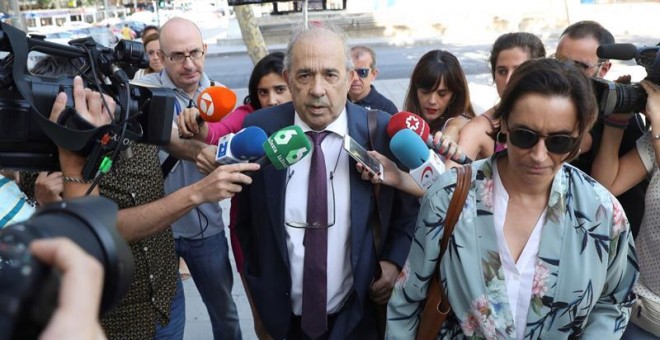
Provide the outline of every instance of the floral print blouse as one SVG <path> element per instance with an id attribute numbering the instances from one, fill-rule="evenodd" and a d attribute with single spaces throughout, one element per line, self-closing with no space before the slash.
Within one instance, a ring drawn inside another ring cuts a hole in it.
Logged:
<path id="1" fill-rule="evenodd" d="M 628 323 L 630 308 L 634 298 L 631 291 L 639 273 L 633 240 L 628 221 L 618 201 L 603 187 L 590 177 L 571 165 L 565 164 L 557 173 L 553 180 L 539 247 L 525 332 L 525 339 L 562 339 L 583 337 L 591 339 L 619 339 Z M 443 325 L 437 338 L 504 339 L 516 339 L 516 332 L 506 290 L 506 286 L 493 219 L 493 167 L 504 152 L 472 164 L 472 182 L 466 202 L 441 262 L 442 282 L 453 310 Z M 446 212 L 456 184 L 456 171 L 447 171 L 428 191 L 422 201 L 414 238 L 408 258 L 396 284 L 388 306 L 387 339 L 414 339 L 430 279 L 435 272 Z"/>

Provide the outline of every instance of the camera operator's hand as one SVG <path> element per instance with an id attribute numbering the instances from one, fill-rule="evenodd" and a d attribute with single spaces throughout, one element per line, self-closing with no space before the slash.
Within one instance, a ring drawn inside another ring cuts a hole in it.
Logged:
<path id="1" fill-rule="evenodd" d="M 252 184 L 252 178 L 242 172 L 249 171 L 256 171 L 260 169 L 260 165 L 255 163 L 238 163 L 236 164 L 224 165 L 220 166 L 205 177 L 199 181 L 193 184 L 193 199 L 197 204 L 220 201 L 229 198 L 242 191 L 242 186 Z"/>
<path id="2" fill-rule="evenodd" d="M 198 120 L 200 116 L 200 113 L 198 109 L 194 107 L 190 107 L 184 109 L 177 117 L 177 124 L 179 131 L 179 136 L 182 138 L 193 138 L 200 141 L 204 141 L 208 132 L 208 127 L 206 123 L 199 124 Z"/>
<path id="3" fill-rule="evenodd" d="M 655 127 L 660 127 L 660 85 L 651 82 L 647 80 L 644 80 L 640 83 L 647 93 L 647 97 L 646 106 L 644 112 L 646 116 L 651 122 L 653 126 L 653 133 L 655 134 L 660 133 L 660 130 L 656 130 Z"/>
<path id="4" fill-rule="evenodd" d="M 210 173 L 216 169 L 220 165 L 215 162 L 217 149 L 217 145 L 209 145 L 200 151 L 196 158 L 196 166 L 200 172 L 206 175 Z"/>
<path id="5" fill-rule="evenodd" d="M 37 240 L 31 243 L 30 248 L 35 257 L 44 263 L 53 267 L 62 273 L 61 283 L 57 307 L 46 328 L 41 334 L 40 339 L 101 339 L 105 338 L 98 319 L 104 274 L 101 264 L 94 258 L 86 253 L 69 239 L 63 238 Z"/>
<path id="6" fill-rule="evenodd" d="M 91 124 L 95 126 L 100 126 L 108 124 L 112 121 L 109 112 L 114 112 L 116 105 L 113 99 L 106 95 L 105 98 L 109 110 L 106 110 L 103 106 L 100 93 L 85 88 L 81 77 L 75 76 L 73 82 L 73 92 L 75 109 L 77 113 Z M 73 152 L 58 147 L 61 170 L 64 176 L 74 178 L 82 178 L 82 173 L 86 160 L 85 158 Z M 50 116 L 51 121 L 56 122 L 67 104 L 67 94 L 61 91 L 57 96 L 52 108 Z M 64 187 L 63 197 L 69 197 L 82 196 L 88 187 L 88 184 L 72 182 L 66 182 L 70 184 Z"/>
<path id="7" fill-rule="evenodd" d="M 62 172 L 54 172 L 49 174 L 48 172 L 40 172 L 36 179 L 34 191 L 35 198 L 40 207 L 46 204 L 62 200 L 63 187 Z"/>

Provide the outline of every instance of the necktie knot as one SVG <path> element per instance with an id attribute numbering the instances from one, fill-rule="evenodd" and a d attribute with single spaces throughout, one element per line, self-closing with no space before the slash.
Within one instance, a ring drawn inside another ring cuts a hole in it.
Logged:
<path id="1" fill-rule="evenodd" d="M 323 140 L 328 136 L 330 132 L 328 131 L 314 132 L 316 131 L 309 131 L 305 133 L 311 138 L 313 142 L 315 147 L 320 146 Z"/>

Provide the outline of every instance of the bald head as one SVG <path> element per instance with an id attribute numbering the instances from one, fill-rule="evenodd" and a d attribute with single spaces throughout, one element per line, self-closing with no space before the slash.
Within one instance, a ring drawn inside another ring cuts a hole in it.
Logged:
<path id="1" fill-rule="evenodd" d="M 160 33 L 160 56 L 167 74 L 177 88 L 181 89 L 192 97 L 196 91 L 203 73 L 204 59 L 207 47 L 203 42 L 201 32 L 195 23 L 186 19 L 176 17 L 167 21 L 162 27 Z"/>

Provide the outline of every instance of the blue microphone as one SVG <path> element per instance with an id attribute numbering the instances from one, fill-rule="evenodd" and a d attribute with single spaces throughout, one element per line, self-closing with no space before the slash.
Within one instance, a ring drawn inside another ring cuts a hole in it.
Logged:
<path id="1" fill-rule="evenodd" d="M 438 155 L 434 151 L 430 150 L 426 144 L 417 133 L 409 129 L 402 129 L 393 136 L 390 142 L 390 149 L 396 158 L 405 166 L 410 169 L 410 174 L 418 185 L 425 190 L 428 190 L 431 186 L 445 170 L 445 167 Z"/>
<path id="2" fill-rule="evenodd" d="M 264 155 L 262 145 L 268 138 L 264 130 L 258 127 L 253 126 L 242 129 L 237 134 L 231 133 L 224 136 L 218 141 L 218 147 L 216 157 L 216 163 L 221 164 L 230 164 L 246 162 L 257 160 Z"/>

